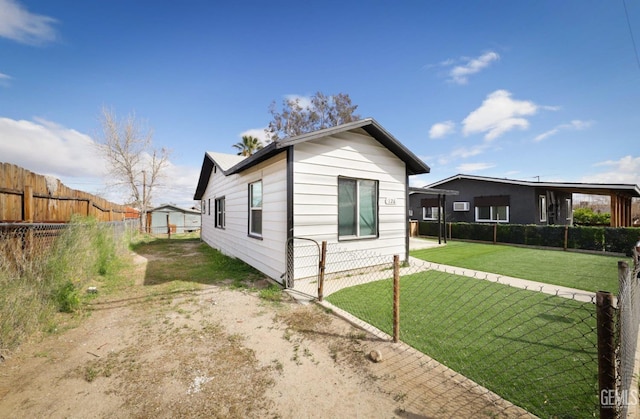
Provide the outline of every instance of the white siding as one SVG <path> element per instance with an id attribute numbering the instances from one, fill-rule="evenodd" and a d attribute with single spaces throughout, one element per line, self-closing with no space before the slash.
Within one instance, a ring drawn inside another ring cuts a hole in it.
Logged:
<path id="1" fill-rule="evenodd" d="M 280 281 L 280 276 L 286 271 L 286 196 L 286 153 L 282 153 L 271 159 L 241 173 L 225 177 L 219 170 L 212 174 L 203 198 L 207 205 L 206 213 L 202 217 L 202 239 L 212 247 L 227 255 L 239 258 L 274 279 Z M 248 236 L 248 184 L 262 179 L 263 191 L 263 219 L 262 240 Z M 215 198 L 225 197 L 226 213 L 226 229 L 214 228 L 215 215 L 213 209 L 209 210 L 209 199 L 213 208 Z"/>
<path id="2" fill-rule="evenodd" d="M 379 181 L 379 238 L 358 240 L 340 241 L 338 247 L 347 250 L 360 250 L 386 256 L 390 259 L 397 254 L 404 260 L 406 249 L 406 230 L 407 226 L 406 205 L 406 172 L 405 163 L 399 159 L 385 147 L 369 136 L 350 132 L 346 132 L 319 140 L 296 144 L 294 152 L 294 236 L 313 239 L 319 242 L 325 240 L 329 243 L 338 243 L 338 176 L 342 176 Z M 316 270 L 312 258 L 297 257 L 309 253 L 302 250 L 296 251 L 294 279 L 311 275 Z M 342 270 L 340 266 L 327 266 L 327 272 Z"/>

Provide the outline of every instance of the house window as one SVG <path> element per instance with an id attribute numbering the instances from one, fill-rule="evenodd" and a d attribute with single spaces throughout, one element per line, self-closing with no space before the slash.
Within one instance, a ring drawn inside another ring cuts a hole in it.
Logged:
<path id="1" fill-rule="evenodd" d="M 373 180 L 367 180 L 347 178 L 338 178 L 338 233 L 339 239 L 362 238 L 377 237 L 378 231 L 378 182 Z"/>
<path id="2" fill-rule="evenodd" d="M 546 195 L 539 195 L 539 202 L 540 218 L 540 222 L 546 222 L 547 220 L 547 210 L 546 199 Z"/>
<path id="3" fill-rule="evenodd" d="M 208 206 L 207 204 L 208 210 L 208 215 L 211 215 L 211 199 L 208 199 Z"/>
<path id="4" fill-rule="evenodd" d="M 475 210 L 476 222 L 509 222 L 509 206 L 484 206 L 482 207 L 476 207 Z"/>
<path id="5" fill-rule="evenodd" d="M 225 228 L 225 197 L 215 199 L 215 227 L 223 229 Z"/>
<path id="6" fill-rule="evenodd" d="M 262 197 L 262 181 L 258 181 L 253 183 L 249 184 L 249 235 L 258 237 L 262 237 L 262 204 L 263 206 Z"/>
<path id="7" fill-rule="evenodd" d="M 439 210 L 438 212 L 439 208 L 437 207 L 423 207 L 423 220 L 438 220 Z"/>
<path id="8" fill-rule="evenodd" d="M 205 214 L 206 212 L 206 200 L 202 199 L 204 200 L 201 200 L 201 214 Z"/>
<path id="9" fill-rule="evenodd" d="M 573 213 L 572 208 L 572 200 L 569 198 L 568 197 L 565 201 L 566 205 L 566 210 L 567 214 L 566 216 L 566 220 L 570 220 L 569 221 L 573 219 L 572 214 Z"/>
<path id="10" fill-rule="evenodd" d="M 500 196 L 482 196 L 474 198 L 475 218 L 475 222 L 509 222 L 510 202 L 510 197 L 507 195 L 502 195 Z"/>

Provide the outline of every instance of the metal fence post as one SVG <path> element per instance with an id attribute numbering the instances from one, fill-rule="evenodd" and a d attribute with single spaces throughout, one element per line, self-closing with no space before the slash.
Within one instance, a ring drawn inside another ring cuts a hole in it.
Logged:
<path id="1" fill-rule="evenodd" d="M 597 291 L 596 297 L 597 333 L 599 398 L 600 409 L 600 419 L 616 418 L 615 365 L 614 321 L 613 294 L 603 291 Z"/>
<path id="2" fill-rule="evenodd" d="M 399 343 L 400 319 L 400 286 L 399 263 L 399 256 L 394 254 L 393 263 L 393 343 Z"/>
<path id="3" fill-rule="evenodd" d="M 323 240 L 322 244 L 319 265 L 319 269 L 318 292 L 318 299 L 321 303 L 323 300 L 323 289 L 325 273 L 326 264 L 327 242 Z"/>

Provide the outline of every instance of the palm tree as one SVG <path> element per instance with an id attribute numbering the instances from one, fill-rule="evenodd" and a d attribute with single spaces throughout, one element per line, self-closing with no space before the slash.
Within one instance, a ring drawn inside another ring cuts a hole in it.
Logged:
<path id="1" fill-rule="evenodd" d="M 242 141 L 237 143 L 232 146 L 240 151 L 236 154 L 239 155 L 246 156 L 250 156 L 255 152 L 263 148 L 263 144 L 259 139 L 249 135 L 244 135 L 246 136 L 242 136 Z"/>

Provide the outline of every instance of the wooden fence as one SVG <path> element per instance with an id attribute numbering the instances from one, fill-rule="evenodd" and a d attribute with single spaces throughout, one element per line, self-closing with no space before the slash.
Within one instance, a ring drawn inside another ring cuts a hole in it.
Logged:
<path id="1" fill-rule="evenodd" d="M 0 222 L 11 223 L 15 222 L 46 223 L 68 222 L 74 214 L 94 217 L 100 221 L 121 221 L 125 219 L 126 210 L 125 206 L 112 203 L 104 199 L 85 192 L 68 188 L 57 179 L 37 174 L 13 164 L 0 162 Z"/>

